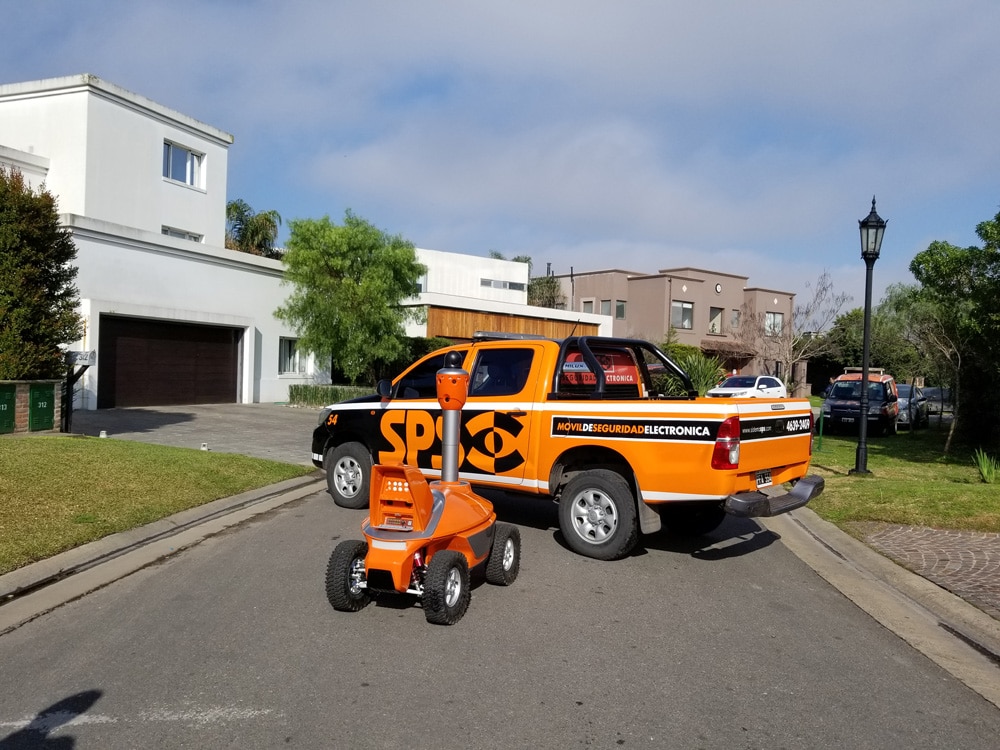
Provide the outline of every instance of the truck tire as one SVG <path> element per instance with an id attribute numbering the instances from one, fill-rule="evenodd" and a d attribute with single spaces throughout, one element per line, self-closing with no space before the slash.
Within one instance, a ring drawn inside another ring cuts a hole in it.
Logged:
<path id="1" fill-rule="evenodd" d="M 337 506 L 353 509 L 360 509 L 369 507 L 369 493 L 372 458 L 365 446 L 356 442 L 349 442 L 330 449 L 326 454 L 324 461 L 327 479 L 328 490 Z"/>
<path id="2" fill-rule="evenodd" d="M 345 540 L 336 546 L 329 560 L 326 575 L 326 591 L 328 599 L 336 611 L 357 612 L 370 603 L 371 597 L 367 589 L 359 585 L 366 580 L 365 563 L 368 548 L 366 542 L 357 540 Z"/>
<path id="3" fill-rule="evenodd" d="M 433 555 L 427 567 L 424 585 L 423 605 L 426 621 L 436 624 L 450 625 L 460 620 L 467 610 L 471 598 L 470 579 L 468 563 L 464 555 L 459 552 L 451 550 L 442 550 Z"/>
<path id="4" fill-rule="evenodd" d="M 514 582 L 519 572 L 520 550 L 520 535 L 518 527 L 498 522 L 495 525 L 494 538 L 486 569 L 486 579 L 489 584 L 507 586 Z"/>
<path id="5" fill-rule="evenodd" d="M 560 528 L 567 544 L 574 551 L 585 556 L 601 560 L 615 560 L 627 556 L 635 546 L 638 535 L 635 500 L 625 479 L 619 474 L 609 470 L 600 469 L 582 472 L 568 482 L 561 493 L 559 504 L 559 516 Z"/>

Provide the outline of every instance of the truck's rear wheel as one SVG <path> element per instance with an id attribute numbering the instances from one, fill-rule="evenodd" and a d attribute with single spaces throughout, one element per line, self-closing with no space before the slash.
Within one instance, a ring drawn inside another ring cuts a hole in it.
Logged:
<path id="1" fill-rule="evenodd" d="M 568 546 L 576 552 L 585 556 L 602 560 L 614 560 L 626 556 L 635 546 L 638 535 L 635 500 L 627 483 L 621 475 L 609 470 L 599 469 L 582 472 L 569 481 L 561 493 L 559 508 L 560 528 Z"/>
<path id="2" fill-rule="evenodd" d="M 324 462 L 327 478 L 328 490 L 337 505 L 344 508 L 359 509 L 369 507 L 369 486 L 372 464 L 372 458 L 365 446 L 356 442 L 349 442 L 331 449 L 326 454 Z"/>

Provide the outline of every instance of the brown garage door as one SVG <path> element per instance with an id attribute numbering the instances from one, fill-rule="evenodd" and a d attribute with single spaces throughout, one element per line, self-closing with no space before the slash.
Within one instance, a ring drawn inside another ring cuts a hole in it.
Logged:
<path id="1" fill-rule="evenodd" d="M 238 376 L 241 329 L 106 315 L 101 315 L 98 357 L 98 408 L 218 403 L 235 403 L 238 399 Z"/>

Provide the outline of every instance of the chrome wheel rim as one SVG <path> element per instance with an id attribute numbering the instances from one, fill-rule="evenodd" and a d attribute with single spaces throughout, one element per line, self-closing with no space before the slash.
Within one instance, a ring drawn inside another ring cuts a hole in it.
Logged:
<path id="1" fill-rule="evenodd" d="M 445 604 L 450 608 L 455 606 L 459 599 L 462 591 L 462 584 L 460 572 L 457 567 L 452 567 L 449 572 L 445 584 Z"/>
<path id="2" fill-rule="evenodd" d="M 513 566 L 515 555 L 515 549 L 513 539 L 507 538 L 504 547 L 502 561 L 504 570 L 509 571 Z"/>
<path id="3" fill-rule="evenodd" d="M 352 497 L 359 492 L 361 483 L 361 467 L 357 462 L 350 458 L 343 458 L 336 465 L 334 471 L 335 480 L 338 491 L 345 497 Z"/>
<path id="4" fill-rule="evenodd" d="M 352 596 L 359 596 L 362 592 L 362 588 L 361 584 L 365 581 L 365 559 L 362 557 L 356 557 L 351 564 L 348 579 L 348 585 L 349 591 Z"/>
<path id="5" fill-rule="evenodd" d="M 574 499 L 571 508 L 572 527 L 577 535 L 583 540 L 591 544 L 599 544 L 605 542 L 615 533 L 618 523 L 617 507 L 609 496 L 597 489 L 591 489 L 580 492 Z"/>

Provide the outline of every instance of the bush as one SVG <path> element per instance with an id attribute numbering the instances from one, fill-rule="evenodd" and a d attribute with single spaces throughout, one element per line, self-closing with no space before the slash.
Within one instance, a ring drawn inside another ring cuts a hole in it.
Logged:
<path id="1" fill-rule="evenodd" d="M 977 449 L 974 453 L 974 461 L 979 471 L 983 482 L 990 484 L 995 483 L 1000 473 L 1000 462 L 995 458 L 988 455 L 981 449 Z"/>
<path id="2" fill-rule="evenodd" d="M 289 403 L 296 406 L 319 407 L 358 397 L 373 394 L 373 389 L 364 387 L 344 385 L 313 385 L 298 384 L 289 386 Z"/>

